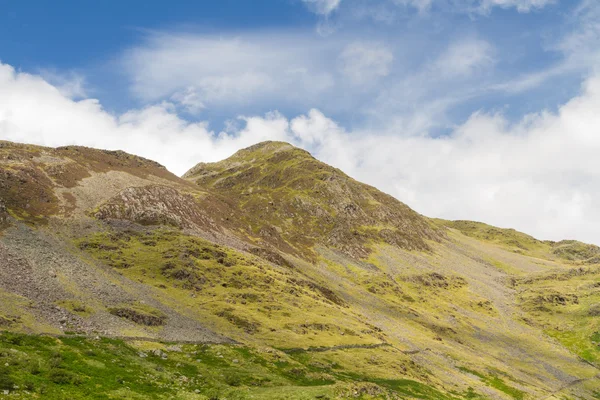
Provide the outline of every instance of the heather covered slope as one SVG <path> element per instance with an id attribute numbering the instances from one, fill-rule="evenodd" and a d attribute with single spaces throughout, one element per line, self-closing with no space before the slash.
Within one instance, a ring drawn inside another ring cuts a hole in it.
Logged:
<path id="1" fill-rule="evenodd" d="M 199 164 L 181 179 L 154 162 L 123 153 L 74 147 L 53 149 L 2 142 L 0 149 L 0 305 L 0 328 L 27 336 L 0 336 L 0 374 L 9 377 L 0 383 L 19 388 L 17 393 L 45 398 L 254 398 L 372 398 L 487 399 L 597 398 L 599 347 L 597 247 L 576 242 L 543 242 L 521 233 L 464 221 L 429 220 L 392 197 L 359 182 L 286 143 L 261 143 L 216 164 Z M 41 333 L 59 335 L 60 339 L 31 336 Z M 33 363 L 40 366 L 35 371 L 21 368 Z"/>

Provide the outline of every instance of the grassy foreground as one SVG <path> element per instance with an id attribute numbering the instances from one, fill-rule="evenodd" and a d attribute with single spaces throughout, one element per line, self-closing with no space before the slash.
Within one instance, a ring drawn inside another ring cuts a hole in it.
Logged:
<path id="1" fill-rule="evenodd" d="M 346 369 L 344 364 L 329 360 L 326 354 L 294 351 L 290 354 L 274 349 L 255 349 L 238 345 L 219 345 L 169 344 L 149 342 L 125 342 L 117 339 L 99 338 L 34 336 L 3 332 L 0 336 L 0 398 L 87 399 L 330 399 L 338 398 L 387 399 L 415 398 L 438 399 L 473 398 L 471 393 L 447 395 L 418 382 L 410 380 L 388 380 L 362 374 L 358 371 Z M 365 349 L 361 357 L 373 357 L 377 349 Z M 346 358 L 351 357 L 362 350 L 346 350 Z"/>

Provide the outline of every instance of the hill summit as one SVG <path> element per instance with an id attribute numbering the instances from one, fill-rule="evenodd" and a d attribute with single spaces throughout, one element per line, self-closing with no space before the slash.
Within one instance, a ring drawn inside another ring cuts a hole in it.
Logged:
<path id="1" fill-rule="evenodd" d="M 184 178 L 217 192 L 234 202 L 243 214 L 243 223 L 248 234 L 254 235 L 280 250 L 309 257 L 315 244 L 331 246 L 358 259 L 366 257 L 370 253 L 369 242 L 383 242 L 406 249 L 429 250 L 427 240 L 438 240 L 443 236 L 436 227 L 400 201 L 372 187 L 354 180 L 339 170 L 317 160 L 306 151 L 282 142 L 264 142 L 239 151 L 228 159 L 215 163 L 200 163 L 185 174 Z"/>

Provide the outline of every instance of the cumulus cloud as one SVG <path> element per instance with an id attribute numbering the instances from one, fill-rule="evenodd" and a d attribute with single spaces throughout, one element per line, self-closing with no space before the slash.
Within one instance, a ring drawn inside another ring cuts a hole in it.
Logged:
<path id="1" fill-rule="evenodd" d="M 71 98 L 83 98 L 88 96 L 88 92 L 86 88 L 86 78 L 81 74 L 73 71 L 69 71 L 65 73 L 58 72 L 57 70 L 51 69 L 42 69 L 39 74 L 47 81 L 53 85 L 65 96 Z"/>
<path id="2" fill-rule="evenodd" d="M 575 238 L 600 244 L 600 228 L 596 222 L 600 216 L 597 204 L 600 199 L 600 138 L 598 131 L 600 117 L 596 111 L 600 103 L 600 75 L 586 82 L 581 94 L 565 104 L 555 113 L 545 112 L 529 115 L 517 124 L 511 124 L 500 114 L 475 113 L 448 136 L 436 138 L 429 136 L 383 136 L 376 132 L 358 132 L 350 133 L 321 120 L 326 117 L 313 111 L 310 123 L 303 122 L 302 127 L 317 127 L 327 134 L 319 136 L 311 129 L 296 129 L 295 133 L 301 134 L 300 143 L 307 140 L 317 157 L 342 168 L 356 178 L 370 183 L 399 198 L 426 215 L 457 219 L 479 220 L 505 227 L 513 227 L 545 239 Z"/>
<path id="3" fill-rule="evenodd" d="M 0 139 L 55 146 L 73 144 L 113 149 L 121 149 L 159 161 L 179 175 L 199 161 L 215 161 L 226 157 L 239 149 L 264 140 L 284 140 L 307 149 L 320 159 L 342 169 L 354 177 L 378 187 L 402 200 L 423 214 L 434 217 L 473 219 L 519 229 L 545 239 L 575 238 L 600 244 L 600 208 L 596 206 L 600 200 L 600 141 L 597 128 L 600 124 L 600 75 L 587 79 L 580 94 L 563 105 L 555 112 L 546 111 L 526 116 L 521 122 L 511 124 L 500 114 L 476 113 L 445 137 L 388 135 L 378 131 L 348 131 L 316 109 L 290 119 L 276 112 L 261 116 L 240 117 L 240 128 L 232 128 L 225 132 L 212 132 L 206 122 L 190 123 L 179 117 L 172 103 L 164 102 L 116 115 L 109 113 L 94 99 L 73 100 L 39 76 L 16 72 L 12 67 L 0 64 Z"/>
<path id="4" fill-rule="evenodd" d="M 282 128 L 268 129 L 269 125 L 277 124 L 264 117 L 260 122 L 248 120 L 247 127 L 257 127 L 238 135 L 219 134 L 211 131 L 206 122 L 190 123 L 177 116 L 173 103 L 164 102 L 129 111 L 119 115 L 114 115 L 104 110 L 99 102 L 93 99 L 74 100 L 39 76 L 16 72 L 10 65 L 0 64 L 0 139 L 54 146 L 74 144 L 109 149 L 120 149 L 152 159 L 162 163 L 175 173 L 181 174 L 200 160 L 215 161 L 228 156 L 237 149 L 259 141 L 277 137 L 276 132 L 283 132 Z"/>

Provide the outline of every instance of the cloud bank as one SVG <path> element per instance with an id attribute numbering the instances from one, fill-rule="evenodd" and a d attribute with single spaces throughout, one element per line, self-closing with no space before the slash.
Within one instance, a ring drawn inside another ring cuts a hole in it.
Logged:
<path id="1" fill-rule="evenodd" d="M 371 184 L 395 196 L 425 215 L 435 217 L 473 219 L 519 229 L 545 239 L 575 238 L 600 244 L 600 206 L 600 131 L 600 75 L 596 74 L 586 80 L 580 93 L 553 112 L 545 111 L 529 115 L 511 125 L 501 114 L 474 113 L 466 122 L 455 127 L 449 135 L 437 138 L 426 135 L 394 135 L 370 130 L 348 131 L 316 109 L 290 119 L 276 112 L 261 116 L 240 117 L 241 127 L 223 132 L 212 132 L 206 122 L 190 123 L 181 118 L 173 104 L 165 101 L 117 115 L 107 112 L 98 101 L 90 98 L 75 100 L 69 92 L 51 84 L 40 76 L 23 73 L 6 64 L 0 64 L 0 139 L 54 146 L 74 144 L 111 149 L 120 149 L 159 161 L 179 175 L 199 161 L 217 161 L 242 148 L 263 140 L 284 140 L 307 149 L 320 159 L 342 169 L 354 177 Z"/>

